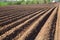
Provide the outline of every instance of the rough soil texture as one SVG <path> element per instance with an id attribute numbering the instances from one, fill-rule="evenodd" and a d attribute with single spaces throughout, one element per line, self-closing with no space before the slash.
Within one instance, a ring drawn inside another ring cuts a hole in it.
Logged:
<path id="1" fill-rule="evenodd" d="M 60 3 L 51 3 L 49 4 L 45 4 L 31 5 L 16 5 L 10 6 L 0 7 L 0 40 L 60 40 L 60 4 L 59 6 Z"/>

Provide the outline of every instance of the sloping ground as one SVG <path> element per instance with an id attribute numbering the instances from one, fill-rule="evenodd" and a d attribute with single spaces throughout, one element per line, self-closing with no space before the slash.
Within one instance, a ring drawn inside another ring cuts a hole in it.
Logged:
<path id="1" fill-rule="evenodd" d="M 60 34 L 59 32 L 60 28 L 59 30 L 60 22 L 60 17 L 59 19 L 60 15 L 59 12 L 60 14 L 60 8 L 59 4 L 42 4 L 44 5 L 41 4 L 39 5 L 18 5 L 10 6 L 0 7 L 0 40 L 60 40 L 59 38 L 60 36 L 59 37 Z"/>

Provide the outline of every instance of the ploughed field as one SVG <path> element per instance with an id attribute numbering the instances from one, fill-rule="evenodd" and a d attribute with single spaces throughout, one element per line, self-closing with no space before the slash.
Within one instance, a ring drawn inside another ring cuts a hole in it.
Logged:
<path id="1" fill-rule="evenodd" d="M 38 5 L 40 4 L 36 5 L 16 5 L 10 6 L 0 7 L 0 40 L 60 40 L 60 37 L 59 39 L 60 35 L 60 17 L 59 19 L 60 15 L 60 5 L 58 4 L 54 4 L 56 3 L 52 4 L 54 3 L 50 4 L 42 4 Z"/>

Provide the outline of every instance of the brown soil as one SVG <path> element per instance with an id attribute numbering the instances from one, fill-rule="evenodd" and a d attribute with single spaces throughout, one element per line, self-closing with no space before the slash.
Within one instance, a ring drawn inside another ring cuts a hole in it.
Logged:
<path id="1" fill-rule="evenodd" d="M 60 8 L 59 3 L 51 3 L 49 4 L 45 4 L 31 5 L 16 5 L 10 6 L 0 7 L 0 40 L 60 40 L 59 37 L 60 33 L 59 35 L 59 28 L 58 28 L 60 25 L 59 26 L 60 22 L 59 19 L 60 21 L 59 15 L 60 17 L 60 14 L 57 14 L 60 12 Z"/>

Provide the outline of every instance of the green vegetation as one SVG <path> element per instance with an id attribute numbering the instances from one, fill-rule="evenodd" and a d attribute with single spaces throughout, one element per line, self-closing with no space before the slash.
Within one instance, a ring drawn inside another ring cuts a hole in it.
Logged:
<path id="1" fill-rule="evenodd" d="M 18 0 L 14 1 L 9 1 L 5 0 L 0 2 L 0 6 L 12 5 L 16 5 L 25 4 L 23 5 L 28 4 L 36 4 L 45 3 L 49 3 L 53 1 L 51 0 L 26 0 L 28 1 L 23 0 L 17 1 Z"/>
<path id="2" fill-rule="evenodd" d="M 13 3 L 11 2 L 0 2 L 0 6 L 12 5 Z M 14 4 L 15 4 L 16 3 L 14 3 Z"/>
<path id="3" fill-rule="evenodd" d="M 9 3 L 6 2 L 0 2 L 0 6 L 5 6 Z"/>

